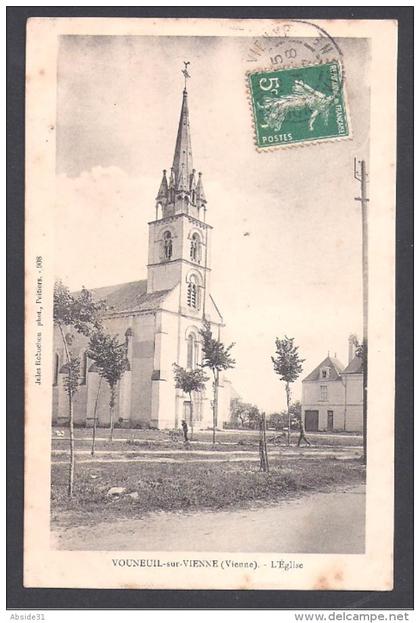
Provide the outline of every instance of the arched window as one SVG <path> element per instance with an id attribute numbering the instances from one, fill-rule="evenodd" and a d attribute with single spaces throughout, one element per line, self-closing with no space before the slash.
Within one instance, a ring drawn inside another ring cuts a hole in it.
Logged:
<path id="1" fill-rule="evenodd" d="M 191 240 L 190 249 L 190 260 L 198 262 L 200 259 L 200 241 L 199 237 L 197 233 L 193 233 Z"/>
<path id="2" fill-rule="evenodd" d="M 58 353 L 55 353 L 54 358 L 53 378 L 53 384 L 55 387 L 58 383 L 58 377 L 60 365 L 60 358 Z"/>
<path id="3" fill-rule="evenodd" d="M 199 303 L 199 294 L 198 281 L 196 275 L 191 275 L 188 282 L 187 289 L 187 302 L 188 306 L 194 309 L 198 309 Z"/>
<path id="4" fill-rule="evenodd" d="M 199 341 L 195 333 L 189 333 L 187 340 L 187 369 L 190 370 L 195 369 L 199 364 L 200 359 L 199 358 L 200 353 L 199 348 Z"/>
<path id="5" fill-rule="evenodd" d="M 194 354 L 193 358 L 194 362 L 194 368 L 198 366 L 200 361 L 200 350 L 199 341 L 197 340 L 195 340 L 194 345 Z"/>
<path id="6" fill-rule="evenodd" d="M 194 367 L 194 343 L 195 343 L 193 334 L 190 334 L 187 341 L 187 369 L 193 369 Z"/>
<path id="7" fill-rule="evenodd" d="M 172 249 L 173 245 L 172 240 L 172 236 L 170 231 L 166 231 L 163 236 L 164 242 L 164 256 L 166 260 L 170 260 L 172 257 Z"/>

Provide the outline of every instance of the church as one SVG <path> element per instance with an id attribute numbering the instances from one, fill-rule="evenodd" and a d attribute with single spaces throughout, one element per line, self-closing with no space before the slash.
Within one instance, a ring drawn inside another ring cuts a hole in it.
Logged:
<path id="1" fill-rule="evenodd" d="M 118 385 L 114 422 L 123 427 L 147 427 L 163 429 L 178 428 L 184 418 L 191 425 L 191 405 L 188 397 L 175 387 L 172 367 L 174 362 L 188 369 L 192 369 L 200 364 L 202 357 L 199 332 L 205 319 L 209 322 L 214 336 L 222 340 L 223 317 L 211 294 L 211 241 L 213 230 L 207 219 L 208 207 L 201 174 L 193 168 L 187 90 L 185 84 L 172 166 L 169 173 L 164 169 L 157 195 L 154 218 L 149 224 L 147 279 L 90 290 L 96 300 L 105 300 L 108 310 L 104 319 L 105 330 L 112 335 L 118 335 L 127 348 L 128 368 Z M 88 339 L 75 332 L 69 340 L 72 352 L 80 357 L 81 365 L 80 384 L 74 398 L 74 422 L 76 426 L 92 426 L 96 414 L 98 426 L 109 426 L 109 388 L 87 356 Z M 68 422 L 68 397 L 65 389 L 66 361 L 58 330 L 55 328 L 53 362 L 53 424 L 64 425 Z M 212 405 L 213 388 L 209 379 L 205 391 L 193 394 L 194 427 L 209 428 L 213 425 Z M 229 420 L 230 400 L 230 382 L 221 373 L 218 390 L 218 428 Z"/>

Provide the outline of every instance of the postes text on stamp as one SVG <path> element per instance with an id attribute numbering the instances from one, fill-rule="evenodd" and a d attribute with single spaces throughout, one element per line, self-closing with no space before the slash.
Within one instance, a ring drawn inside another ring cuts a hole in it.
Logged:
<path id="1" fill-rule="evenodd" d="M 337 60 L 310 66 L 276 69 L 253 72 L 248 75 L 248 81 L 254 118 L 256 145 L 260 149 L 344 138 L 350 137 L 349 122 L 343 87 L 343 75 L 340 63 Z"/>

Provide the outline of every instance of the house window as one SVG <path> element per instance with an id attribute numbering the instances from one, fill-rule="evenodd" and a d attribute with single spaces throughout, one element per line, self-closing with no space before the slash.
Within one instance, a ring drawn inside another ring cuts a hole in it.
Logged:
<path id="1" fill-rule="evenodd" d="M 320 386 L 321 395 L 320 399 L 322 400 L 320 401 L 327 401 L 328 399 L 328 387 L 326 386 Z"/>
<path id="2" fill-rule="evenodd" d="M 190 249 L 190 258 L 192 261 L 199 262 L 200 260 L 200 242 L 199 237 L 197 233 L 193 233 L 191 240 Z"/>
<path id="3" fill-rule="evenodd" d="M 321 369 L 321 378 L 323 379 L 327 379 L 329 376 L 329 368 L 327 367 Z"/>
<path id="4" fill-rule="evenodd" d="M 167 230 L 164 234 L 163 238 L 164 242 L 164 256 L 166 260 L 170 260 L 172 257 L 173 244 L 171 232 Z"/>
<path id="5" fill-rule="evenodd" d="M 198 303 L 199 305 L 198 296 L 198 287 L 197 278 L 195 275 L 191 275 L 188 282 L 187 287 L 187 303 L 189 307 L 194 309 L 198 309 Z"/>

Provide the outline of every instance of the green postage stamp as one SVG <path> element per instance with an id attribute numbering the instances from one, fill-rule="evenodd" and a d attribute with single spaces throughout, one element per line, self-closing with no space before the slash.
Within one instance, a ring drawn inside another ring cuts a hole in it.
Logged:
<path id="1" fill-rule="evenodd" d="M 248 74 L 249 87 L 254 118 L 256 145 L 260 149 L 351 137 L 343 85 L 343 72 L 339 62 L 332 61 L 316 65 L 259 71 Z"/>

